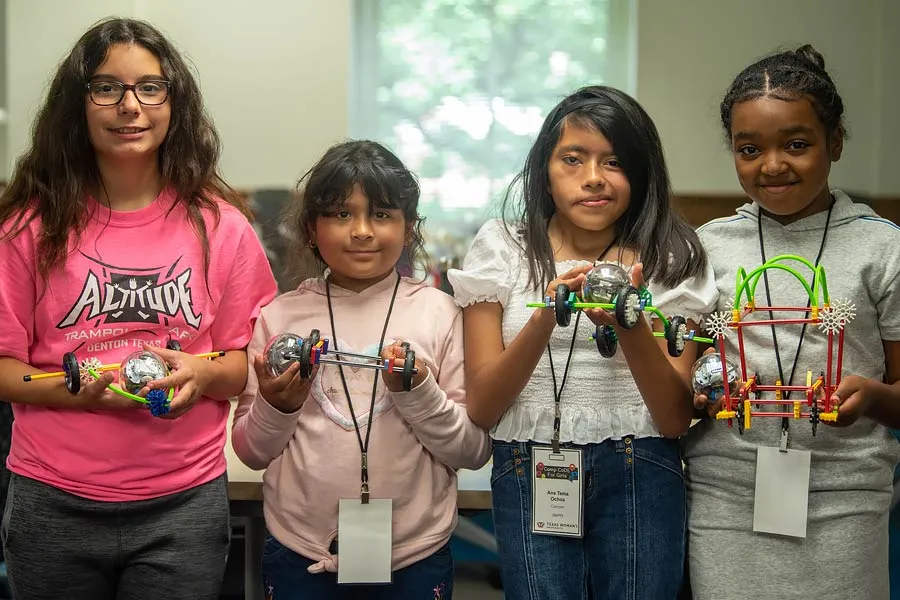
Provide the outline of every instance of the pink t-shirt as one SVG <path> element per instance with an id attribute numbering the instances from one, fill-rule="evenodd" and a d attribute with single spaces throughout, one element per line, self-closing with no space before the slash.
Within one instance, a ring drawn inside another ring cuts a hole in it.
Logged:
<path id="1" fill-rule="evenodd" d="M 74 351 L 79 361 L 95 356 L 104 364 L 117 363 L 145 343 L 164 345 L 169 337 L 180 342 L 185 353 L 243 349 L 247 345 L 261 307 L 276 295 L 276 284 L 258 238 L 245 217 L 235 208 L 219 200 L 220 219 L 217 225 L 212 211 L 204 210 L 210 247 L 208 277 L 204 277 L 203 248 L 173 192 L 167 189 L 147 208 L 130 212 L 111 211 L 93 201 L 88 201 L 89 222 L 77 248 L 72 243 L 65 266 L 52 272 L 45 284 L 38 273 L 36 259 L 40 222 L 36 218 L 13 240 L 0 243 L 0 355 L 15 358 L 42 371 L 60 371 L 65 352 Z M 13 403 L 15 419 L 8 469 L 79 496 L 102 501 L 141 500 L 178 492 L 217 478 L 226 470 L 224 450 L 229 403 L 202 397 L 190 411 L 175 420 L 154 418 L 148 410 L 76 410 Z"/>

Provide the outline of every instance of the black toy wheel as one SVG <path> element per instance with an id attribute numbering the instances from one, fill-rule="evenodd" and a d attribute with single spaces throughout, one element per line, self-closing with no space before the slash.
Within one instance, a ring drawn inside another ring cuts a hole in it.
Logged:
<path id="1" fill-rule="evenodd" d="M 182 348 L 181 344 L 177 340 L 169 339 L 166 344 L 166 348 L 174 351 L 181 352 Z"/>
<path id="2" fill-rule="evenodd" d="M 405 360 L 402 375 L 402 385 L 404 391 L 410 391 L 413 386 L 413 378 L 415 374 L 415 352 L 409 348 L 409 344 L 405 342 L 401 345 L 405 351 Z"/>
<path id="3" fill-rule="evenodd" d="M 758 373 L 754 373 L 754 381 L 756 386 L 762 385 L 762 381 L 761 381 Z M 762 396 L 762 392 L 757 389 L 754 393 L 754 399 L 760 399 Z M 758 408 L 761 406 L 757 403 L 756 406 Z"/>
<path id="4" fill-rule="evenodd" d="M 738 431 L 740 435 L 743 435 L 744 429 L 744 402 L 738 399 L 736 407 L 736 418 L 738 422 L 737 425 Z"/>
<path id="5" fill-rule="evenodd" d="M 817 426 L 820 419 L 819 416 L 819 411 L 818 402 L 814 401 L 811 406 L 810 413 L 811 433 L 815 438 L 817 431 Z"/>
<path id="6" fill-rule="evenodd" d="M 301 379 L 308 379 L 311 375 L 314 362 L 312 355 L 313 349 L 318 343 L 320 339 L 320 332 L 316 329 L 312 329 L 301 345 L 298 362 L 300 366 L 299 371 Z"/>
<path id="7" fill-rule="evenodd" d="M 561 327 L 566 327 L 570 324 L 572 311 L 568 304 L 568 299 L 570 294 L 570 290 L 568 286 L 564 284 L 559 284 L 556 289 L 555 308 L 556 321 Z"/>
<path id="8" fill-rule="evenodd" d="M 665 336 L 667 343 L 668 352 L 671 357 L 679 357 L 683 353 L 685 346 L 685 338 L 687 334 L 687 329 L 686 320 L 681 316 L 676 315 L 671 317 Z"/>
<path id="9" fill-rule="evenodd" d="M 615 313 L 616 319 L 620 326 L 626 329 L 632 329 L 638 322 L 642 312 L 639 311 L 640 301 L 640 295 L 637 289 L 629 285 L 621 287 L 616 294 L 615 309 Z"/>
<path id="10" fill-rule="evenodd" d="M 617 340 L 613 328 L 609 326 L 597 326 L 595 332 L 595 339 L 598 350 L 602 357 L 607 358 L 611 358 L 616 355 L 617 347 Z"/>
<path id="11" fill-rule="evenodd" d="M 71 394 L 75 395 L 79 393 L 81 384 L 80 369 L 76 355 L 72 352 L 68 352 L 64 354 L 62 364 L 64 373 L 65 385 L 67 389 Z"/>

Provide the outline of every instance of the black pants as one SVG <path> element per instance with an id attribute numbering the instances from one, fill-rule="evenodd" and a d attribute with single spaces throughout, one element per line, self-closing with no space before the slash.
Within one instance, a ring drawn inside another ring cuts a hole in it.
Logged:
<path id="1" fill-rule="evenodd" d="M 225 476 L 183 492 L 148 500 L 125 502 L 102 502 L 75 496 L 32 479 L 12 474 L 0 534 L 5 546 L 10 587 L 15 600 L 217 600 L 222 585 L 230 540 L 229 509 Z"/>
<path id="2" fill-rule="evenodd" d="M 10 473 L 6 466 L 6 462 L 10 451 L 13 419 L 12 405 L 6 402 L 0 401 L 0 515 L 5 511 L 8 485 L 10 477 Z M 0 542 L 0 561 L 4 560 L 3 544 Z"/>

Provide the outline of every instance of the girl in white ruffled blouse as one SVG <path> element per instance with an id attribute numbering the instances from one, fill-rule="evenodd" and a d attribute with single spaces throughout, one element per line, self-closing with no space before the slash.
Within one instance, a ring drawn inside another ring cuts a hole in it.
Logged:
<path id="1" fill-rule="evenodd" d="M 690 341 L 680 358 L 669 357 L 664 340 L 651 334 L 664 329 L 662 321 L 639 320 L 632 329 L 623 329 L 609 312 L 597 309 L 574 314 L 568 328 L 558 327 L 553 308 L 529 308 L 526 304 L 555 298 L 558 284 L 578 292 L 595 259 L 621 263 L 638 289 L 647 279 L 653 302 L 666 316 L 684 316 L 688 331 L 695 330 L 702 314 L 716 305 L 717 293 L 702 247 L 690 226 L 674 211 L 660 140 L 652 120 L 634 99 L 611 87 L 591 86 L 570 95 L 550 112 L 511 190 L 521 189 L 521 207 L 514 219 L 488 221 L 473 240 L 462 269 L 448 273 L 458 303 L 464 310 L 468 412 L 474 422 L 491 430 L 494 441 L 492 483 L 494 519 L 506 596 L 510 600 L 673 599 L 681 586 L 685 546 L 685 493 L 678 439 L 688 429 L 692 415 L 690 369 L 697 350 Z M 598 330 L 602 342 L 616 341 L 619 349 L 612 358 L 602 358 L 591 335 Z M 511 192 L 504 201 L 504 213 L 514 204 Z"/>

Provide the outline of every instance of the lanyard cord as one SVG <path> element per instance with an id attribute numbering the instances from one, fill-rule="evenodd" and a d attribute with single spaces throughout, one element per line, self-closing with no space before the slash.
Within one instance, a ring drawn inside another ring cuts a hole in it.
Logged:
<path id="1" fill-rule="evenodd" d="M 378 371 L 375 372 L 368 416 L 365 440 L 363 440 L 342 366 L 338 364 L 338 369 L 343 388 L 345 393 L 361 452 L 361 500 L 363 504 L 368 504 L 369 496 L 367 455 L 370 437 L 377 390 L 378 376 Z M 378 354 L 380 355 L 384 342 L 388 325 L 390 320 L 401 279 L 398 272 L 378 347 Z M 335 355 L 339 354 L 337 346 L 337 336 L 335 328 L 335 322 L 330 291 L 330 283 L 326 278 L 326 294 L 330 323 L 332 331 L 332 339 Z"/>
<path id="2" fill-rule="evenodd" d="M 559 453 L 559 445 L 561 418 L 561 398 L 563 390 L 567 381 L 569 369 L 574 349 L 575 341 L 578 334 L 578 327 L 580 322 L 581 312 L 580 310 L 576 316 L 574 327 L 562 378 L 558 388 L 557 383 L 551 348 L 549 340 L 547 346 L 547 354 L 550 365 L 551 374 L 554 391 L 554 427 L 553 434 L 551 441 L 554 453 Z M 596 260 L 599 261 L 606 255 L 616 242 L 615 237 Z"/>
<path id="3" fill-rule="evenodd" d="M 790 377 L 786 385 L 791 386 L 793 381 L 800 352 L 807 328 L 807 323 L 803 323 L 800 336 L 791 368 Z M 771 328 L 779 379 L 785 386 L 785 380 L 775 326 L 772 323 Z M 834 205 L 833 199 L 826 217 L 825 227 L 814 265 L 818 266 L 824 249 L 831 217 Z M 766 264 L 766 258 L 763 239 L 762 221 L 762 211 L 760 207 L 758 218 L 758 233 L 760 252 L 762 263 Z M 767 304 L 771 307 L 772 303 L 767 272 L 763 270 L 764 285 Z M 782 417 L 782 430 L 785 435 L 790 425 L 789 418 Z M 789 399 L 791 391 L 787 391 L 784 396 L 785 400 Z M 769 310 L 770 320 L 774 320 L 773 311 Z M 807 308 L 809 308 L 811 300 L 807 300 Z"/>

